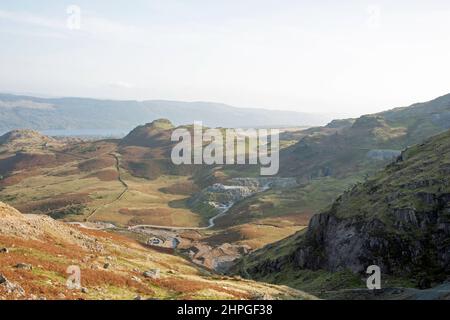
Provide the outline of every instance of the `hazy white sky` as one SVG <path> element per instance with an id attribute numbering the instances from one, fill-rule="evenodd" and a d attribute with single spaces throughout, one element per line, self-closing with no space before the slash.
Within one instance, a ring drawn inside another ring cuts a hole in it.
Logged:
<path id="1" fill-rule="evenodd" d="M 354 116 L 431 99 L 450 92 L 450 0 L 377 1 L 225 0 L 132 0 L 64 1 L 0 0 L 0 91 L 38 93 L 59 96 L 84 96 L 119 99 L 163 99 L 222 102 L 243 107 L 261 107 Z M 69 5 L 77 5 L 81 10 L 81 29 L 73 29 L 75 18 L 66 12 Z"/>

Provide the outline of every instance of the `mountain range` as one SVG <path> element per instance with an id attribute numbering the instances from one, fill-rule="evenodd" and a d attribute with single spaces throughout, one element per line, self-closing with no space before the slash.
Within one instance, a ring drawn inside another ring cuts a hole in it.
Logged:
<path id="1" fill-rule="evenodd" d="M 84 98 L 43 98 L 5 94 L 0 94 L 0 133 L 15 129 L 54 130 L 90 129 L 119 130 L 129 131 L 144 121 L 149 122 L 161 118 L 166 118 L 176 125 L 185 124 L 191 124 L 195 121 L 202 121 L 204 125 L 215 127 L 232 127 L 237 128 L 254 127 L 311 126 L 322 125 L 332 119 L 328 116 L 289 111 L 280 111 L 257 108 L 237 108 L 225 104 L 208 102 L 188 102 L 157 100 L 139 101 L 130 100 L 126 101 L 104 100 Z"/>

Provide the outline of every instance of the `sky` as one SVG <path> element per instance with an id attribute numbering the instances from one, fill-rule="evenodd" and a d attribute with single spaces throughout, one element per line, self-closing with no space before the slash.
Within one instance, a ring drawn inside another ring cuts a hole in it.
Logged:
<path id="1" fill-rule="evenodd" d="M 73 0 L 69 1 L 39 0 L 0 1 L 0 92 L 26 93 L 53 96 L 77 96 L 116 99 L 157 99 L 222 102 L 240 107 L 259 107 L 352 117 L 429 100 L 450 92 L 450 0 L 375 1 L 355 0 L 332 1 L 272 0 L 132 0 Z"/>

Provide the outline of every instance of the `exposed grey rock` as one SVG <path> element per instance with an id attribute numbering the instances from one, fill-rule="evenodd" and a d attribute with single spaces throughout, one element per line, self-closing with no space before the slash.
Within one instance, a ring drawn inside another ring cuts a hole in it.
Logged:
<path id="1" fill-rule="evenodd" d="M 295 178 L 263 177 L 265 178 L 233 178 L 225 183 L 227 184 L 217 183 L 202 190 L 189 199 L 188 205 L 192 207 L 198 204 L 207 204 L 216 209 L 218 213 L 225 212 L 234 204 L 257 193 L 265 191 L 269 189 L 275 189 L 292 188 L 298 185 Z"/>
<path id="2" fill-rule="evenodd" d="M 255 189 L 279 188 L 290 188 L 298 186 L 298 184 L 295 178 L 268 177 L 260 177 L 258 178 L 234 178 L 230 180 L 229 184 L 233 185 L 249 187 Z"/>
<path id="3" fill-rule="evenodd" d="M 143 276 L 147 278 L 158 279 L 160 276 L 160 270 L 158 269 L 150 269 L 152 270 L 145 271 L 143 274 Z"/>
<path id="4" fill-rule="evenodd" d="M 397 208 L 399 209 L 394 209 L 393 213 L 395 218 L 395 226 L 400 227 L 404 227 L 409 226 L 416 227 L 418 226 L 418 222 L 416 216 L 416 210 L 413 208 Z"/>
<path id="5" fill-rule="evenodd" d="M 438 199 L 434 193 L 422 192 L 418 192 L 416 195 L 417 199 L 418 198 L 427 204 L 431 206 L 438 204 Z"/>
<path id="6" fill-rule="evenodd" d="M 28 270 L 32 270 L 33 268 L 33 266 L 29 264 L 23 263 L 19 263 L 14 266 L 17 269 Z"/>
<path id="7" fill-rule="evenodd" d="M 384 161 L 388 160 L 392 160 L 400 156 L 401 154 L 401 150 L 381 149 L 373 149 L 368 152 L 367 155 L 368 158 L 378 160 Z"/>
<path id="8" fill-rule="evenodd" d="M 226 273 L 233 266 L 235 261 L 240 257 L 238 256 L 224 256 L 222 257 L 218 257 L 213 259 L 213 268 L 216 272 L 221 273 Z"/>
<path id="9" fill-rule="evenodd" d="M 6 277 L 1 274 L 0 275 L 0 286 L 4 287 L 5 291 L 9 294 L 17 294 L 15 295 L 21 296 L 25 295 L 25 291 L 20 285 L 9 281 Z"/>
<path id="10" fill-rule="evenodd" d="M 261 274 L 265 275 L 283 271 L 284 267 L 288 265 L 303 269 L 317 270 L 321 269 L 334 272 L 346 269 L 356 273 L 364 274 L 369 265 L 378 265 L 384 274 L 390 274 L 404 277 L 417 278 L 417 285 L 426 289 L 433 279 L 424 278 L 417 274 L 417 270 L 433 270 L 437 274 L 450 274 L 450 244 L 448 240 L 450 236 L 450 217 L 443 208 L 449 205 L 446 195 L 428 195 L 423 197 L 438 205 L 429 211 L 419 212 L 413 208 L 393 208 L 386 221 L 362 216 L 354 216 L 347 218 L 339 218 L 331 212 L 327 212 L 313 216 L 307 232 L 298 241 L 296 248 L 292 253 L 275 259 L 264 260 L 247 270 L 249 274 Z"/>

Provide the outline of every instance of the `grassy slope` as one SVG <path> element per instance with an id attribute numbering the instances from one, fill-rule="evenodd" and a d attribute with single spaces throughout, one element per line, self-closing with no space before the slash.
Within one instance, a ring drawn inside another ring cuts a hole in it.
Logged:
<path id="1" fill-rule="evenodd" d="M 432 195 L 432 200 L 450 194 L 450 130 L 406 150 L 402 156 L 402 160 L 392 164 L 369 180 L 355 186 L 336 200 L 329 212 L 341 219 L 358 218 L 366 219 L 377 218 L 386 224 L 385 232 L 403 234 L 406 238 L 410 236 L 420 238 L 420 231 L 414 231 L 410 234 L 394 226 L 392 212 L 397 209 L 412 209 L 419 215 L 442 210 L 440 202 L 425 200 L 425 195 Z M 320 270 L 316 271 L 304 270 L 294 267 L 293 261 L 289 262 L 283 266 L 283 272 L 276 273 L 248 274 L 246 270 L 254 270 L 257 265 L 259 270 L 272 262 L 291 256 L 299 247 L 303 246 L 304 231 L 276 243 L 267 246 L 242 259 L 236 268 L 244 275 L 265 281 L 276 283 L 289 284 L 309 292 L 318 292 L 346 288 L 363 287 L 364 283 L 362 278 L 346 270 L 336 273 L 331 273 Z M 383 286 L 414 286 L 418 284 L 414 279 L 405 279 L 387 276 L 383 280 Z M 320 296 L 327 296 L 323 292 Z"/>
<path id="2" fill-rule="evenodd" d="M 73 228 L 47 218 L 23 216 L 0 203 L 0 231 L 0 247 L 9 248 L 9 253 L 0 253 L 0 273 L 10 281 L 21 286 L 25 291 L 25 295 L 8 294 L 0 284 L 0 299 L 21 299 L 36 298 L 57 299 L 132 299 L 139 295 L 145 298 L 168 299 L 260 299 L 264 297 L 291 299 L 311 299 L 311 296 L 289 288 L 254 282 L 232 277 L 217 276 L 197 267 L 178 256 L 159 252 L 145 247 L 129 239 L 117 234 Z M 88 290 L 69 290 L 66 286 L 66 268 L 71 265 L 79 266 L 81 270 L 81 284 Z M 143 278 L 142 272 L 151 269 L 160 269 L 160 279 Z M 33 270 L 18 270 L 14 266 L 18 263 L 25 263 L 33 266 Z M 104 268 L 105 263 L 109 264 L 108 268 Z M 30 224 L 37 228 L 29 228 Z"/>

